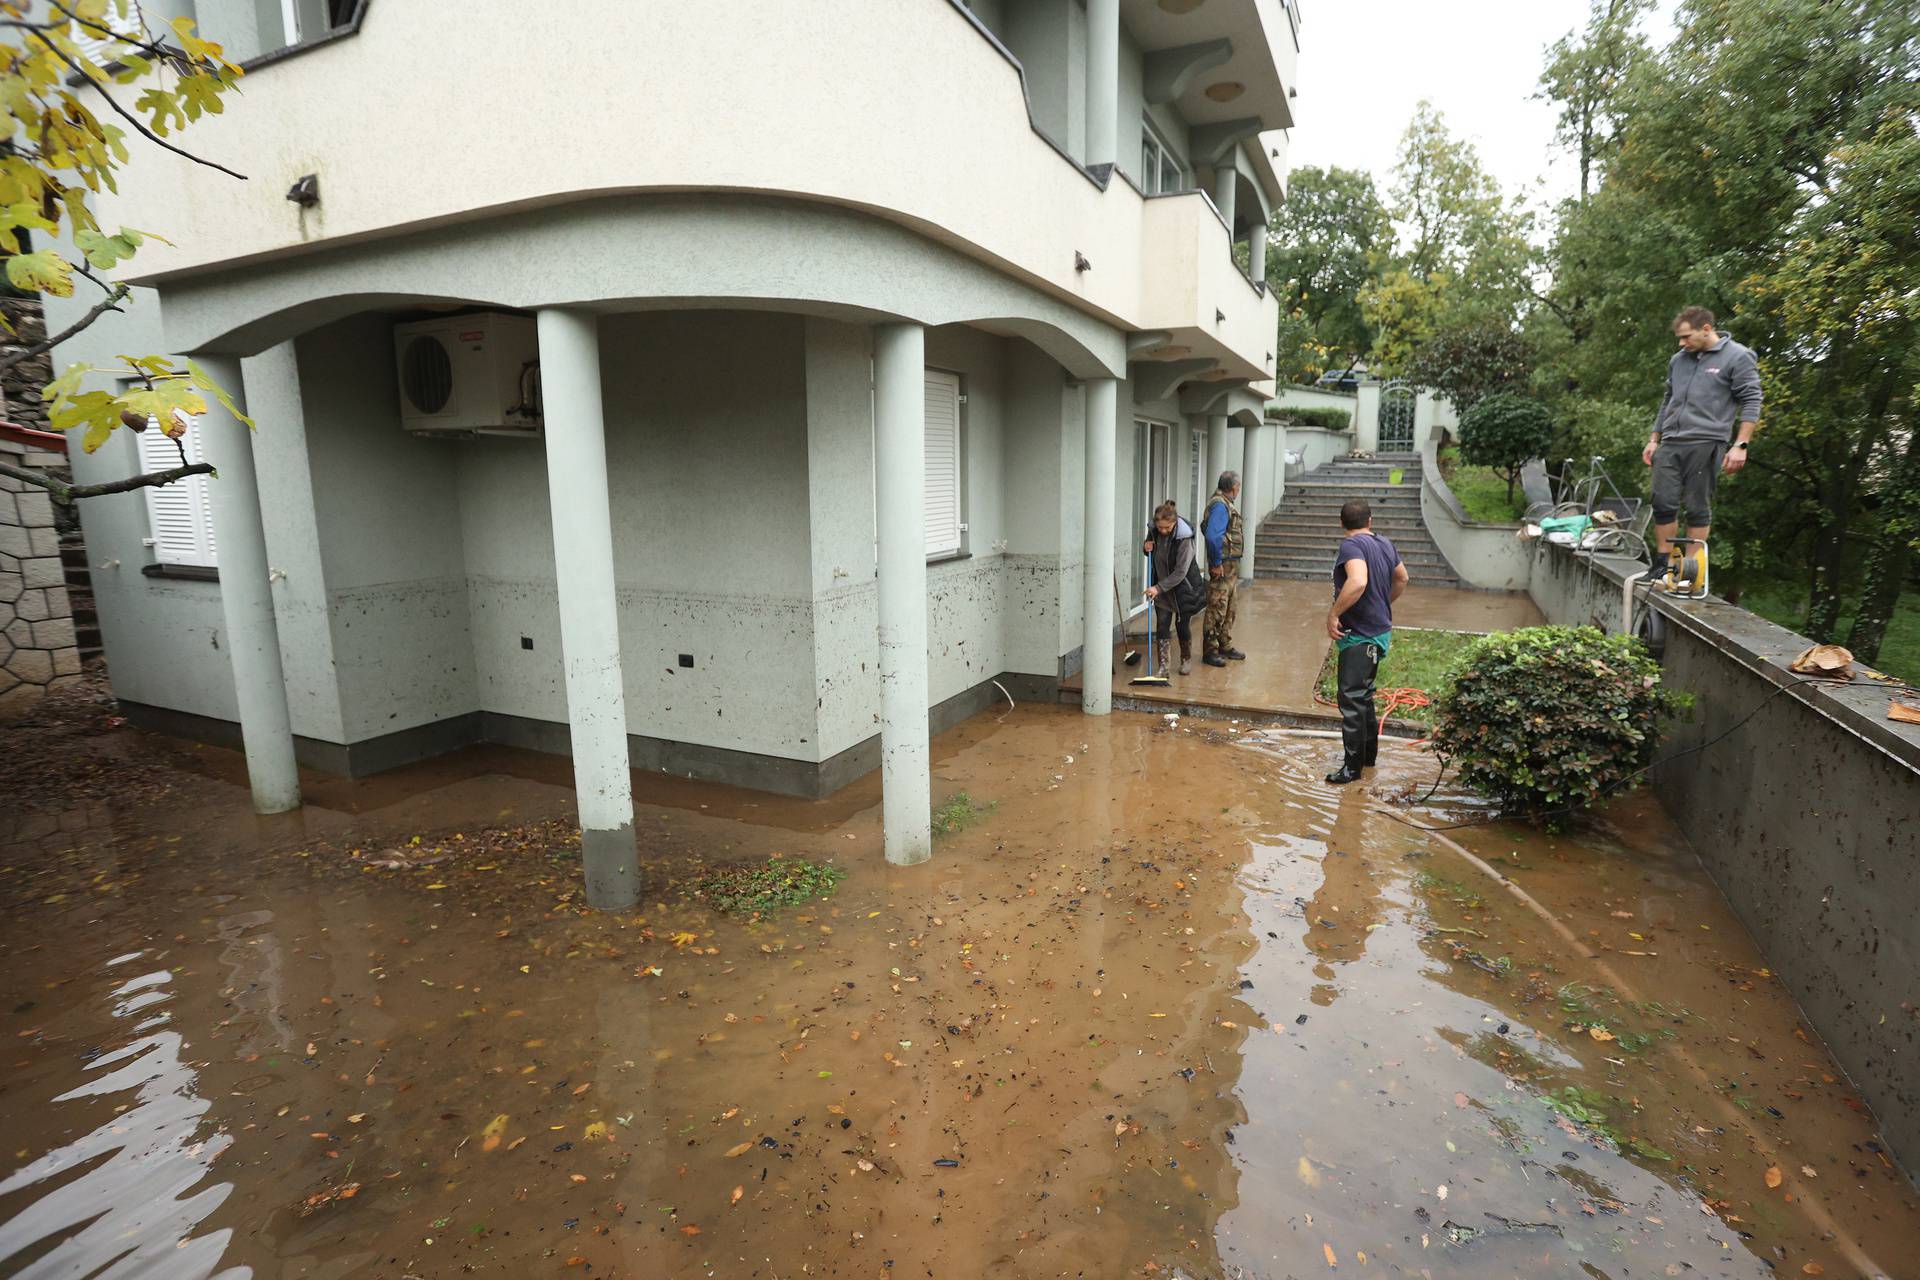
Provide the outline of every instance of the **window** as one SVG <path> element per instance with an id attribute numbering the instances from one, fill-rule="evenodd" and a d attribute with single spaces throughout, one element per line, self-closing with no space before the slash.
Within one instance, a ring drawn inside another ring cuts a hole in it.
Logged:
<path id="1" fill-rule="evenodd" d="M 145 488 L 150 521 L 151 544 L 157 563 L 211 568 L 216 566 L 214 535 L 207 476 L 198 475 L 166 485 Z M 137 434 L 139 463 L 142 473 L 166 470 L 182 465 L 182 451 L 188 463 L 205 462 L 198 419 L 185 417 L 185 434 L 177 442 L 160 431 L 157 420 L 151 420 L 147 430 Z"/>
<path id="2" fill-rule="evenodd" d="M 1144 194 L 1153 195 L 1186 190 L 1187 184 L 1180 162 L 1164 139 L 1154 128 L 1150 121 L 1142 120 L 1142 157 L 1140 181 Z"/>
<path id="3" fill-rule="evenodd" d="M 75 22 L 69 34 L 90 63 L 102 66 L 111 65 L 127 49 L 124 44 L 107 36 L 98 29 L 103 26 L 120 35 L 138 39 L 144 39 L 145 28 L 138 0 L 128 0 L 124 14 L 113 4 L 108 4 L 103 15 L 90 23 Z"/>
<path id="4" fill-rule="evenodd" d="M 960 422 L 960 380 L 955 374 L 929 369 L 925 371 L 925 485 L 926 555 L 930 559 L 960 554 L 963 533 Z"/>

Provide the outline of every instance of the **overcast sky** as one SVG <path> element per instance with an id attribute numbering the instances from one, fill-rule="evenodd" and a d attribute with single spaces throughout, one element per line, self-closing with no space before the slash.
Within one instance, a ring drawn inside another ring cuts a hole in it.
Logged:
<path id="1" fill-rule="evenodd" d="M 1552 146 L 1555 113 L 1551 104 L 1533 99 L 1548 44 L 1585 21 L 1589 0 L 1473 0 L 1466 4 L 1413 0 L 1302 0 L 1298 96 L 1289 154 L 1291 166 L 1339 165 L 1370 170 L 1385 196 L 1400 137 L 1420 99 L 1432 100 L 1454 133 L 1472 139 L 1483 162 L 1510 195 L 1533 187 L 1543 178 L 1549 202 L 1570 194 L 1577 185 L 1577 169 Z M 1664 42 L 1679 0 L 1659 0 L 1647 27 L 1656 44 Z"/>

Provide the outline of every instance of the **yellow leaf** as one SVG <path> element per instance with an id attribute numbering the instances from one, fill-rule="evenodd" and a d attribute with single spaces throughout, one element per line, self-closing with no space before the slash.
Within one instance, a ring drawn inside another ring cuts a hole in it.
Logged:
<path id="1" fill-rule="evenodd" d="M 509 1121 L 509 1116 L 503 1113 L 495 1116 L 485 1127 L 482 1132 L 482 1151 L 491 1152 L 500 1146 Z"/>
<path id="2" fill-rule="evenodd" d="M 595 1121 L 586 1126 L 582 1135 L 585 1141 L 608 1140 L 610 1136 L 607 1124 L 603 1121 Z"/>
<path id="3" fill-rule="evenodd" d="M 1605 1042 L 1614 1041 L 1616 1037 L 1609 1031 L 1602 1027 L 1595 1026 L 1588 1028 L 1589 1035 L 1596 1041 Z"/>
<path id="4" fill-rule="evenodd" d="M 1331 1245 L 1323 1242 L 1323 1251 L 1328 1267 L 1337 1267 L 1337 1257 Z"/>
<path id="5" fill-rule="evenodd" d="M 1775 1165 L 1767 1169 L 1764 1175 L 1765 1184 L 1770 1190 L 1782 1186 L 1783 1174 L 1780 1168 Z"/>
<path id="6" fill-rule="evenodd" d="M 64 298 L 73 296 L 72 267 L 57 251 L 47 249 L 33 252 L 12 254 L 5 259 L 6 278 L 14 287 L 26 292 L 38 292 Z"/>
<path id="7" fill-rule="evenodd" d="M 743 1154 L 752 1148 L 754 1144 L 751 1142 L 742 1142 L 728 1150 L 724 1155 L 728 1158 L 733 1158 Z"/>

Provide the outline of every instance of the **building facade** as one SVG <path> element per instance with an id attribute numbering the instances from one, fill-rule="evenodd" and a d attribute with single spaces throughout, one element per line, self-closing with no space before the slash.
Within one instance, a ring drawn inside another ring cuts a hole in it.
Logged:
<path id="1" fill-rule="evenodd" d="M 192 16 L 248 65 L 241 95 L 186 136 L 194 150 L 248 176 L 239 183 L 152 148 L 137 151 L 104 217 L 164 233 L 136 259 L 141 306 L 64 344 L 60 362 L 148 351 L 188 354 L 243 395 L 253 433 L 216 409 L 195 423 L 185 446 L 219 465 L 219 478 L 84 504 L 98 606 L 115 692 L 142 723 L 211 740 L 244 740 L 260 808 L 298 803 L 293 763 L 360 775 L 485 739 L 573 753 L 595 898 L 618 902 L 632 851 L 628 764 L 815 796 L 882 766 L 889 857 L 927 853 L 927 734 L 1009 690 L 1048 699 L 1091 652 L 1085 707 L 1103 713 L 1115 606 L 1139 600 L 1138 540 L 1150 505 L 1170 495 L 1189 511 L 1224 464 L 1273 475 L 1258 454 L 1278 311 L 1261 283 L 1266 219 L 1282 191 L 1298 26 L 1292 0 L 758 0 L 676 7 L 579 0 L 492 23 L 450 0 L 201 0 Z M 158 437 L 125 432 L 74 465 L 81 481 L 131 474 Z M 150 23 L 184 6 L 146 0 Z"/>

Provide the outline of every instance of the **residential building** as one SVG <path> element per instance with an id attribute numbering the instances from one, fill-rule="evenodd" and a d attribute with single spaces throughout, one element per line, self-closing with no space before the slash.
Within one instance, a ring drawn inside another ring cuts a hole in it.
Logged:
<path id="1" fill-rule="evenodd" d="M 144 0 L 150 21 L 184 10 L 247 65 L 242 93 L 179 140 L 247 177 L 241 183 L 153 147 L 138 147 L 103 217 L 159 232 L 133 263 L 141 306 L 64 344 L 61 361 L 148 350 L 189 355 L 243 397 L 254 433 L 214 409 L 183 444 L 219 465 L 219 479 L 86 503 L 83 514 L 113 686 L 136 722 L 213 741 L 244 740 L 259 808 L 298 804 L 294 763 L 358 776 L 484 739 L 573 754 L 594 899 L 631 894 L 628 765 L 817 796 L 883 765 L 888 855 L 909 862 L 928 853 L 928 734 L 1000 696 L 1051 698 L 1091 652 L 1084 708 L 1105 713 L 1115 600 L 1139 601 L 1139 536 L 1154 501 L 1200 501 L 1270 394 L 1277 309 L 1261 282 L 1267 215 L 1282 196 L 1299 15 L 1291 0 L 764 0 L 675 6 L 588 0 L 492 13 L 450 0 Z M 126 475 L 171 452 L 157 434 L 124 432 L 74 466 L 82 481 Z"/>

